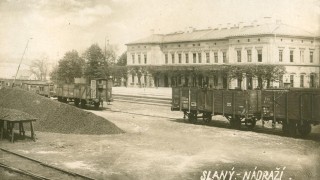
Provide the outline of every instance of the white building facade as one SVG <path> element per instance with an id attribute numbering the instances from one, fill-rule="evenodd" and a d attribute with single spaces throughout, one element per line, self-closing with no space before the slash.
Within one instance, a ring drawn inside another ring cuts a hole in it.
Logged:
<path id="1" fill-rule="evenodd" d="M 201 75 L 201 79 L 195 79 L 189 75 L 185 76 L 173 77 L 172 74 L 162 73 L 160 69 L 174 67 L 178 72 L 180 67 L 202 67 L 219 68 L 224 65 L 265 65 L 269 64 L 276 65 L 280 65 L 285 67 L 286 73 L 276 81 L 271 82 L 271 87 L 278 88 L 287 85 L 291 87 L 314 88 L 319 87 L 320 61 L 320 52 L 319 48 L 320 44 L 320 34 L 315 35 L 293 27 L 279 23 L 269 24 L 242 26 L 201 30 L 190 30 L 187 32 L 177 32 L 172 34 L 160 35 L 152 35 L 144 39 L 133 42 L 127 44 L 127 65 L 129 69 L 135 69 L 140 72 L 129 70 L 127 83 L 128 87 L 144 86 L 147 87 L 165 87 L 186 85 L 189 86 L 195 85 L 194 81 L 202 82 L 196 84 L 199 85 L 204 81 L 213 88 L 227 88 L 231 89 L 235 88 L 248 89 L 248 83 L 251 88 L 256 88 L 259 86 L 258 79 L 254 77 L 250 79 L 246 78 L 239 82 L 236 78 L 229 79 L 219 74 L 214 76 L 210 75 Z M 156 76 L 147 70 L 151 68 L 159 71 Z"/>

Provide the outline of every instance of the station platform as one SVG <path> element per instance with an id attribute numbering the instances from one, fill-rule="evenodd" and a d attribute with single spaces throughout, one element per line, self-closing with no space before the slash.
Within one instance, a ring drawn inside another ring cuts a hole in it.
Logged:
<path id="1" fill-rule="evenodd" d="M 127 87 L 129 88 L 123 87 L 113 87 L 112 90 L 112 94 L 114 101 L 120 101 L 136 103 L 151 104 L 156 105 L 167 106 L 171 106 L 172 89 L 170 88 L 139 88 Z"/>
<path id="2" fill-rule="evenodd" d="M 170 88 L 145 88 L 123 87 L 113 87 L 112 90 L 113 95 L 125 95 L 132 96 L 147 97 L 154 98 L 167 99 L 171 99 L 172 91 L 172 89 Z"/>

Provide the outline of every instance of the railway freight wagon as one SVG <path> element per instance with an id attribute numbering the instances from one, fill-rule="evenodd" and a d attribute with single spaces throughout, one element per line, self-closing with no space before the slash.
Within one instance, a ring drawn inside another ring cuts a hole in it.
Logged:
<path id="1" fill-rule="evenodd" d="M 112 82 L 105 79 L 99 79 L 91 80 L 89 85 L 86 79 L 82 78 L 76 78 L 75 83 L 71 84 L 58 84 L 56 88 L 56 95 L 58 99 L 58 101 L 63 102 L 73 102 L 77 106 L 81 105 L 81 107 L 85 107 L 87 103 L 88 104 L 94 105 L 97 109 L 103 101 L 111 101 L 112 99 Z"/>
<path id="2" fill-rule="evenodd" d="M 261 116 L 262 120 L 272 120 L 273 124 L 278 123 L 282 123 L 282 130 L 287 134 L 291 136 L 295 136 L 298 131 L 301 136 L 308 135 L 311 131 L 311 125 L 316 125 L 320 124 L 320 89 L 292 89 L 288 90 L 262 90 L 261 112 Z"/>
<path id="3" fill-rule="evenodd" d="M 46 97 L 50 97 L 54 95 L 54 85 L 51 83 L 49 83 L 41 81 L 33 81 L 29 82 L 23 82 L 20 87 L 25 90 L 41 95 Z"/>
<path id="4" fill-rule="evenodd" d="M 217 90 L 204 88 L 204 89 L 193 87 L 192 88 L 186 87 L 173 87 L 172 90 L 172 111 L 183 111 L 185 117 L 187 117 L 190 122 L 195 123 L 198 118 L 202 118 L 204 122 L 210 122 L 213 115 L 223 115 L 230 121 L 230 125 L 235 128 L 240 128 L 242 122 L 249 128 L 252 129 L 256 123 L 256 119 L 259 119 L 261 114 L 259 110 L 260 106 L 259 102 L 261 101 L 261 91 L 256 91 L 252 90 L 250 91 L 228 90 Z M 202 114 L 202 116 L 198 116 L 198 114 Z"/>
<path id="5" fill-rule="evenodd" d="M 174 111 L 182 111 L 190 122 L 195 123 L 200 117 L 206 122 L 210 122 L 213 115 L 221 115 L 225 117 L 229 120 L 231 126 L 235 128 L 240 128 L 241 124 L 245 124 L 249 129 L 253 129 L 257 122 L 255 121 L 262 120 L 262 122 L 272 120 L 274 127 L 276 123 L 282 124 L 283 130 L 286 134 L 293 136 L 295 135 L 297 130 L 302 135 L 308 135 L 311 131 L 311 124 L 316 125 L 320 123 L 320 93 L 319 89 L 315 90 L 298 89 L 284 90 L 249 90 L 245 91 L 235 90 L 225 90 L 203 89 L 195 87 L 174 87 L 172 90 L 172 105 L 171 109 Z"/>

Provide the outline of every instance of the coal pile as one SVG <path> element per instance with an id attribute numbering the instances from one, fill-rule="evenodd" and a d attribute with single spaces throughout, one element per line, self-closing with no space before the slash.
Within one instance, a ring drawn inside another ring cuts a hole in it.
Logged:
<path id="1" fill-rule="evenodd" d="M 111 122 L 105 119 L 90 112 L 87 112 L 73 106 L 58 102 L 24 90 L 16 88 L 5 88 L 0 90 L 0 107 L 19 110 L 29 114 L 38 119 L 34 125 L 36 131 L 50 132 L 61 133 L 70 134 L 68 133 L 77 134 L 114 134 L 123 133 L 123 131 Z"/>
<path id="2" fill-rule="evenodd" d="M 32 120 L 36 119 L 36 118 L 27 113 L 14 109 L 11 109 L 0 107 L 0 119 L 5 120 Z"/>

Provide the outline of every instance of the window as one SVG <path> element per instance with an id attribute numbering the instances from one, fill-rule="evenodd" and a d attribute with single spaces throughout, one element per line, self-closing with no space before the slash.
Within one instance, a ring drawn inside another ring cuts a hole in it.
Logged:
<path id="1" fill-rule="evenodd" d="M 179 63 L 182 63 L 181 56 L 181 54 L 178 54 L 178 59 Z"/>
<path id="2" fill-rule="evenodd" d="M 290 62 L 293 62 L 294 61 L 293 56 L 293 50 L 290 50 Z"/>
<path id="3" fill-rule="evenodd" d="M 310 51 L 310 63 L 313 63 L 313 51 Z"/>
<path id="4" fill-rule="evenodd" d="M 132 54 L 132 62 L 134 65 L 135 61 L 135 56 L 136 55 Z"/>
<path id="5" fill-rule="evenodd" d="M 294 75 L 290 75 L 290 87 L 294 87 Z"/>
<path id="6" fill-rule="evenodd" d="M 175 57 L 173 52 L 171 55 L 172 60 L 172 64 L 176 63 L 175 62 Z"/>
<path id="7" fill-rule="evenodd" d="M 242 78 L 237 78 L 237 86 L 240 90 L 242 87 Z"/>
<path id="8" fill-rule="evenodd" d="M 258 50 L 258 62 L 262 62 L 262 50 Z"/>
<path id="9" fill-rule="evenodd" d="M 138 64 L 141 64 L 141 55 L 138 55 Z"/>
<path id="10" fill-rule="evenodd" d="M 132 73 L 132 83 L 134 83 L 134 75 Z"/>
<path id="11" fill-rule="evenodd" d="M 165 64 L 168 64 L 168 54 L 165 54 Z"/>
<path id="12" fill-rule="evenodd" d="M 210 53 L 206 53 L 206 63 L 210 63 Z"/>
<path id="13" fill-rule="evenodd" d="M 214 52 L 214 59 L 215 63 L 218 63 L 218 53 L 216 52 Z"/>
<path id="14" fill-rule="evenodd" d="M 282 88 L 284 87 L 283 79 L 283 75 L 282 74 L 279 78 L 279 87 Z"/>
<path id="15" fill-rule="evenodd" d="M 310 76 L 310 87 L 313 88 L 315 87 L 315 76 L 316 75 L 312 74 Z"/>
<path id="16" fill-rule="evenodd" d="M 247 50 L 247 60 L 248 62 L 252 62 L 252 54 L 251 50 Z"/>
<path id="17" fill-rule="evenodd" d="M 144 63 L 147 64 L 147 56 L 148 55 L 144 54 Z"/>
<path id="18" fill-rule="evenodd" d="M 218 86 L 218 76 L 214 76 L 214 86 Z"/>
<path id="19" fill-rule="evenodd" d="M 144 84 L 147 85 L 147 77 L 148 76 L 144 75 Z"/>
<path id="20" fill-rule="evenodd" d="M 279 50 L 279 62 L 283 62 L 283 50 Z"/>
<path id="21" fill-rule="evenodd" d="M 226 63 L 227 61 L 226 52 L 223 52 L 223 63 Z"/>
<path id="22" fill-rule="evenodd" d="M 300 62 L 302 62 L 303 64 L 304 60 L 304 51 L 302 50 L 300 50 Z"/>
<path id="23" fill-rule="evenodd" d="M 304 75 L 300 75 L 300 87 L 304 87 Z"/>
<path id="24" fill-rule="evenodd" d="M 202 63 L 202 60 L 201 53 L 198 53 L 198 57 L 199 63 Z"/>
<path id="25" fill-rule="evenodd" d="M 190 54 L 186 53 L 185 55 L 186 61 L 186 63 L 189 63 L 189 56 L 188 55 Z"/>
<path id="26" fill-rule="evenodd" d="M 241 62 L 241 51 L 239 49 L 237 52 L 237 62 Z"/>
<path id="27" fill-rule="evenodd" d="M 197 54 L 195 53 L 193 53 L 193 63 L 196 63 L 196 58 Z"/>

